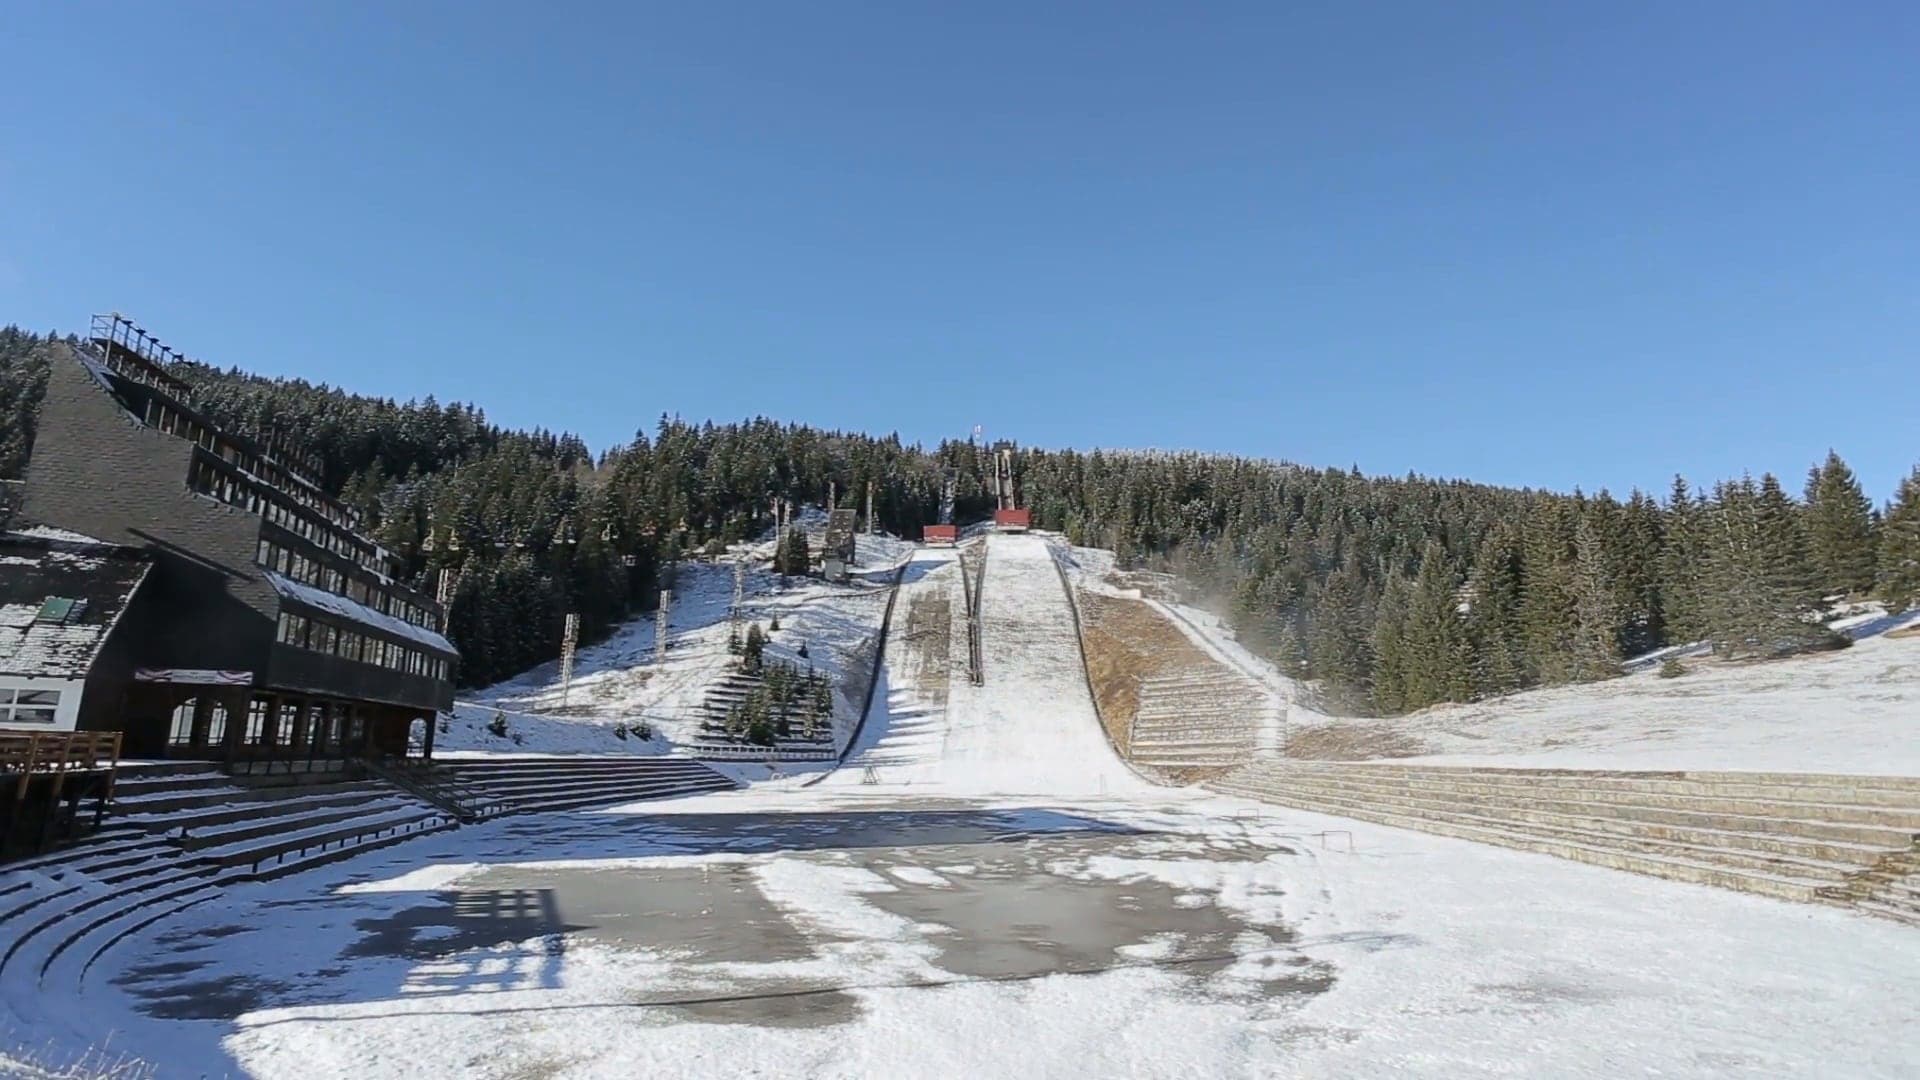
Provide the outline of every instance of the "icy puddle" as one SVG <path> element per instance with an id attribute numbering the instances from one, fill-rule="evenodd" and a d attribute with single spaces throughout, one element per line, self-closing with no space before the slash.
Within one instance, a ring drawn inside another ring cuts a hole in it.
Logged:
<path id="1" fill-rule="evenodd" d="M 615 818 L 540 853 L 553 861 L 482 863 L 459 871 L 443 887 L 409 891 L 350 891 L 261 906 L 336 937 L 338 953 L 297 971 L 220 971 L 201 965 L 214 954 L 229 958 L 252 934 L 241 926 L 218 928 L 239 940 L 159 939 L 171 952 L 131 966 L 119 982 L 151 1017 L 228 1020 L 252 1010 L 350 1001 L 364 994 L 369 972 L 387 970 L 386 991 L 408 999 L 553 990 L 587 993 L 598 1006 L 630 1009 L 626 1022 L 648 1026 L 696 1023 L 815 1029 L 859 1020 L 864 993 L 1148 969 L 1173 977 L 1195 994 L 1245 1000 L 1316 993 L 1328 984 L 1326 970 L 1287 948 L 1294 936 L 1279 919 L 1277 891 L 1255 904 L 1221 902 L 1223 890 L 1290 851 L 1132 829 L 1052 810 L 961 810 L 942 808 L 784 815 L 690 815 L 650 820 L 650 855 L 617 856 L 632 822 Z"/>
<path id="2" fill-rule="evenodd" d="M 1001 839 L 900 848 L 877 845 L 786 852 L 774 857 L 679 866 L 493 868 L 462 882 L 458 896 L 542 896 L 572 948 L 604 947 L 647 964 L 622 990 L 623 999 L 672 1019 L 787 1027 L 841 1024 L 858 1018 L 858 990 L 933 987 L 975 980 L 1010 981 L 1149 965 L 1190 976 L 1196 989 L 1235 996 L 1318 991 L 1325 978 L 1283 968 L 1219 979 L 1248 953 L 1272 952 L 1292 939 L 1284 926 L 1217 906 L 1210 896 L 1134 873 L 1114 879 L 1084 872 L 1105 860 L 1123 862 L 1148 856 L 1165 842 L 1124 834 L 1029 835 L 1000 832 Z M 1206 851 L 1182 857 L 1212 862 L 1261 861 L 1265 851 Z"/>

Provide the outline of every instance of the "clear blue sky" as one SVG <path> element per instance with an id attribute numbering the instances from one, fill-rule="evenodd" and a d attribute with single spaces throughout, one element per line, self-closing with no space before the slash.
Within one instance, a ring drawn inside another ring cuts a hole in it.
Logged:
<path id="1" fill-rule="evenodd" d="M 601 448 L 666 412 L 721 420 L 755 414 L 934 440 L 972 427 L 1042 445 L 1192 448 L 1555 488 L 1662 488 L 1676 469 L 1701 479 L 1774 469 L 1796 490 L 1806 467 L 1836 445 L 1882 501 L 1920 452 L 1920 4 L 1528 3 L 1502 5 L 587 4 L 8 4 L 0 110 L 0 321 L 81 330 L 89 311 L 118 307 L 200 358 L 392 396 L 475 400 L 498 422 L 576 430 Z"/>

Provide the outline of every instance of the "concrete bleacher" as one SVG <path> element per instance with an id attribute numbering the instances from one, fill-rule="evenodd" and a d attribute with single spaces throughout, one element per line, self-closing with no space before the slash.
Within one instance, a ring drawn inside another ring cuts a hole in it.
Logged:
<path id="1" fill-rule="evenodd" d="M 1626 772 L 1271 761 L 1249 764 L 1209 783 L 1216 790 L 1281 805 L 1547 854 L 1633 872 L 1806 902 L 1830 903 L 1920 925 L 1920 778 L 1810 774 L 1714 772 Z"/>
<path id="2" fill-rule="evenodd" d="M 441 762 L 439 766 L 469 788 L 517 813 L 562 810 L 735 789 L 736 782 L 700 762 L 679 757 L 629 757 L 575 757 L 456 759 Z"/>
<path id="3" fill-rule="evenodd" d="M 42 981 L 57 971 L 76 980 L 100 954 L 125 935 L 179 911 L 217 899 L 232 885 L 290 874 L 458 825 L 457 815 L 383 780 L 327 775 L 304 783 L 267 786 L 239 782 L 204 762 L 122 765 L 112 811 L 103 827 L 76 847 L 0 866 L 0 975 L 23 970 Z M 553 811 L 730 789 L 734 781 L 697 762 L 672 758 L 520 758 L 445 761 L 434 767 L 500 813 Z"/>
<path id="4" fill-rule="evenodd" d="M 1141 764 L 1165 768 L 1230 767 L 1244 763 L 1258 745 L 1266 711 L 1274 707 L 1266 693 L 1251 680 L 1218 665 L 1144 677 L 1138 688 L 1138 706 L 1130 727 L 1128 742 L 1132 759 Z"/>
<path id="5" fill-rule="evenodd" d="M 772 745 L 755 744 L 736 737 L 727 730 L 727 720 L 732 709 L 747 702 L 764 683 L 759 674 L 735 670 L 728 672 L 707 690 L 702 706 L 702 719 L 698 735 L 687 747 L 689 757 L 725 761 L 763 761 L 818 762 L 835 760 L 839 750 L 830 721 L 820 720 L 810 736 L 798 720 L 790 721 L 789 734 L 775 735 Z"/>
<path id="6" fill-rule="evenodd" d="M 214 899 L 233 884 L 282 876 L 455 825 L 442 810 L 377 781 L 347 781 L 267 787 L 241 785 L 202 762 L 121 766 L 112 811 L 103 827 L 84 843 L 62 851 L 10 863 L 0 869 L 0 970 L 29 965 L 43 977 L 57 961 L 86 965 L 124 934 L 185 908 Z"/>

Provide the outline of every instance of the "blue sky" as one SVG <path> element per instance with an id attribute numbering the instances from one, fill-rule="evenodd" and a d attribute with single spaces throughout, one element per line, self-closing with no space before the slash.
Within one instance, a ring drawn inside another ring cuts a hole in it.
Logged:
<path id="1" fill-rule="evenodd" d="M 200 358 L 392 396 L 474 400 L 503 424 L 573 429 L 601 448 L 668 412 L 724 419 L 757 414 L 933 441 L 973 427 L 1033 444 L 1191 448 L 1554 488 L 1662 488 L 1676 469 L 1700 480 L 1774 469 L 1793 486 L 1830 444 L 1850 459 L 1879 502 L 1920 455 L 1920 6 L 1904 3 L 1214 5 L 828 4 L 15 4 L 8 9 L 6 89 L 0 91 L 0 320 L 63 331 L 116 307 Z"/>

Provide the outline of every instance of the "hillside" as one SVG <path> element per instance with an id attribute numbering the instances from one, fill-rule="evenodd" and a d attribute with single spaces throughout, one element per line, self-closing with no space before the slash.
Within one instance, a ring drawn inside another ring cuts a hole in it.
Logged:
<path id="1" fill-rule="evenodd" d="M 1810 771 L 1920 775 L 1920 639 L 1880 635 L 1840 651 L 1766 662 L 1719 662 L 1703 657 L 1688 661 L 1688 675 L 1662 679 L 1652 667 L 1606 682 L 1528 691 L 1481 702 L 1438 706 L 1407 715 L 1381 719 L 1337 719 L 1299 713 L 1290 732 L 1293 756 L 1338 759 L 1393 757 L 1412 763 L 1564 768 Z M 1920 625 L 1920 613 L 1912 613 L 1903 625 Z"/>
<path id="2" fill-rule="evenodd" d="M 1898 608 L 1920 601 L 1920 469 L 1879 510 L 1837 454 L 1813 466 L 1800 495 L 1772 475 L 1694 487 L 1678 479 L 1668 495 L 1561 494 L 1420 477 L 1382 477 L 1225 455 L 1024 449 L 1016 454 L 1017 485 L 1038 526 L 1113 552 L 1118 566 L 1176 573 L 1189 597 L 1220 613 L 1247 648 L 1318 685 L 1329 712 L 1384 715 L 1607 676 L 1621 658 L 1706 639 L 1725 655 L 1794 651 L 1828 644 L 1803 617 L 1829 595 L 1878 595 Z M 564 617 L 578 614 L 584 642 L 596 643 L 653 606 L 664 569 L 686 554 L 763 533 L 778 502 L 817 504 L 872 493 L 873 525 L 909 539 L 938 516 L 948 487 L 957 520 L 976 521 L 990 508 L 987 447 L 953 440 L 935 447 L 760 418 L 722 425 L 662 416 L 652 431 L 596 453 L 569 433 L 502 430 L 475 405 L 385 401 L 299 380 L 270 380 L 190 362 L 174 372 L 194 386 L 195 405 L 237 432 L 269 432 L 305 444 L 330 489 L 362 512 L 375 536 L 404 561 L 408 582 L 429 590 L 452 580 L 447 633 L 462 649 L 461 683 L 484 687 L 557 657 Z M 65 347 L 12 327 L 0 333 L 0 474 L 18 473 L 28 460 L 34 411 L 50 350 Z"/>

